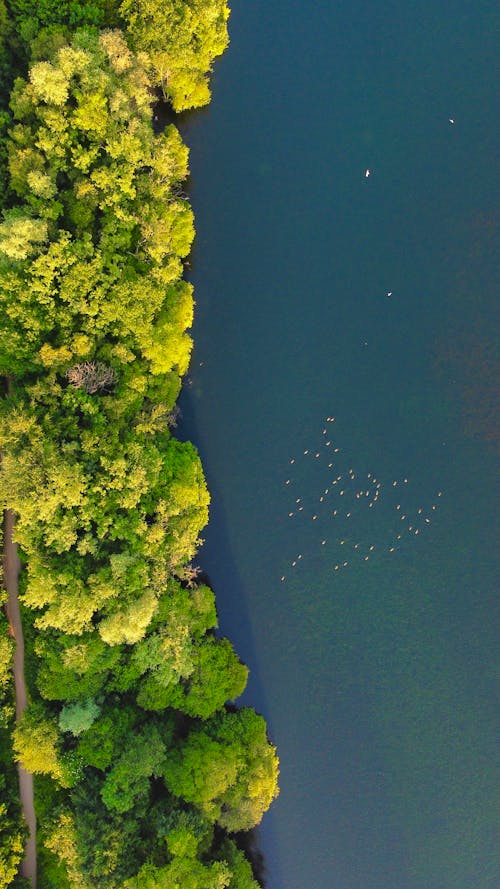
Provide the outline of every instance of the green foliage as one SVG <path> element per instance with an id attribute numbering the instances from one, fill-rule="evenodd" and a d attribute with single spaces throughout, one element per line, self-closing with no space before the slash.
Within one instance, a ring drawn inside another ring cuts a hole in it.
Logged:
<path id="1" fill-rule="evenodd" d="M 219 640 L 210 637 L 191 649 L 191 668 L 184 682 L 172 682 L 165 686 L 162 682 L 161 664 L 160 669 L 148 676 L 140 688 L 137 700 L 140 705 L 146 709 L 162 709 L 167 705 L 175 708 L 193 717 L 207 718 L 223 707 L 228 700 L 233 700 L 241 694 L 245 687 L 248 674 L 248 668 L 240 662 L 227 639 Z"/>
<path id="2" fill-rule="evenodd" d="M 10 260 L 26 260 L 31 255 L 36 252 L 40 245 L 47 241 L 47 224 L 45 220 L 31 218 L 17 209 L 7 212 L 0 229 L 0 251 Z"/>
<path id="3" fill-rule="evenodd" d="M 8 162 L 7 139 L 7 134 L 12 121 L 10 115 L 7 110 L 0 109 L 0 207 L 5 205 L 7 200 L 8 186 Z M 1 91 L 1 83 L 0 88 Z"/>
<path id="4" fill-rule="evenodd" d="M 89 699 L 87 701 L 70 704 L 66 704 L 61 711 L 59 718 L 59 726 L 62 732 L 68 732 L 77 736 L 88 730 L 97 717 L 100 709 L 93 700 Z"/>
<path id="5" fill-rule="evenodd" d="M 207 631 L 217 625 L 214 597 L 211 589 L 204 585 L 197 586 L 190 589 L 183 588 L 178 581 L 171 579 L 168 583 L 166 590 L 159 600 L 157 617 L 151 624 L 151 633 L 147 639 L 135 646 L 131 659 L 138 669 L 137 676 L 142 675 L 151 670 L 162 684 L 167 685 L 191 674 L 193 669 L 193 648 L 196 641 L 202 639 Z"/>
<path id="6" fill-rule="evenodd" d="M 120 12 L 127 25 L 133 47 L 139 51 L 146 51 L 150 56 L 153 66 L 155 82 L 159 84 L 177 112 L 207 104 L 210 99 L 208 76 L 211 71 L 213 60 L 223 52 L 228 44 L 227 22 L 229 11 L 226 0 L 186 0 L 182 3 L 175 0 L 123 0 Z"/>
<path id="7" fill-rule="evenodd" d="M 14 714 L 14 687 L 12 671 L 12 665 L 14 654 L 14 641 L 9 635 L 9 625 L 6 616 L 2 607 L 7 596 L 0 589 L 0 732 L 3 727 L 7 728 Z M 0 746 L 1 744 L 1 733 L 0 735 Z"/>
<path id="8" fill-rule="evenodd" d="M 246 708 L 234 713 L 224 712 L 213 717 L 204 724 L 193 729 L 177 750 L 167 756 L 164 768 L 165 783 L 172 793 L 199 807 L 205 816 L 214 820 L 230 831 L 247 830 L 257 825 L 277 793 L 278 762 L 275 749 L 267 740 L 265 721 L 252 710 Z"/>
<path id="9" fill-rule="evenodd" d="M 260 885 L 253 877 L 251 865 L 243 853 L 232 840 L 225 838 L 218 852 L 218 856 L 228 864 L 231 872 L 231 880 L 227 889 L 260 889 Z"/>
<path id="10" fill-rule="evenodd" d="M 101 793 L 102 798 L 107 808 L 123 813 L 132 809 L 137 799 L 147 797 L 150 789 L 150 778 L 159 776 L 164 759 L 166 750 L 165 744 L 156 725 L 147 725 L 144 729 L 138 732 L 128 739 L 127 748 L 118 759 L 106 778 Z"/>
<path id="11" fill-rule="evenodd" d="M 44 847 L 55 855 L 59 862 L 64 864 L 64 868 L 69 878 L 71 889 L 91 889 L 91 884 L 85 880 L 80 870 L 80 860 L 78 850 L 78 840 L 74 817 L 68 809 L 58 813 L 57 819 L 46 832 L 44 839 Z"/>
<path id="12" fill-rule="evenodd" d="M 87 633 L 77 637 L 45 633 L 38 635 L 35 645 L 39 660 L 37 683 L 38 688 L 43 697 L 49 700 L 83 701 L 97 695 L 104 686 L 112 670 L 119 666 L 121 654 L 120 649 L 108 647 L 96 633 Z"/>
<path id="13" fill-rule="evenodd" d="M 24 769 L 35 774 L 48 774 L 61 783 L 65 783 L 65 772 L 60 749 L 60 741 L 56 723 L 44 714 L 42 709 L 33 705 L 26 710 L 22 718 L 17 724 L 13 733 L 13 745 L 17 761 L 21 763 Z"/>
<path id="14" fill-rule="evenodd" d="M 67 26 L 73 28 L 85 25 L 91 25 L 100 26 L 114 23 L 113 12 L 114 4 L 103 0 L 9 0 L 9 6 L 17 31 L 22 43 L 26 46 L 38 35 L 41 30 L 54 25 Z"/>
<path id="15" fill-rule="evenodd" d="M 7 775 L 1 768 L 0 776 L 0 889 L 11 886 L 15 877 L 24 854 L 24 845 L 26 830 L 23 824 L 17 801 L 13 799 L 7 783 Z"/>
<path id="16" fill-rule="evenodd" d="M 137 799 L 133 813 L 120 814 L 115 810 L 106 808 L 100 794 L 102 783 L 100 777 L 89 772 L 84 782 L 78 785 L 71 793 L 71 817 L 74 828 L 74 840 L 73 851 L 69 850 L 68 858 L 73 855 L 71 867 L 72 885 L 103 889 L 116 889 L 124 879 L 137 873 L 141 865 L 154 850 L 158 838 L 148 830 L 148 809 Z M 62 849 L 57 836 L 53 836 L 54 851 L 61 857 Z"/>
<path id="17" fill-rule="evenodd" d="M 82 446 L 59 446 L 54 437 L 54 417 L 74 395 L 91 398 L 73 390 L 63 390 L 63 404 L 53 405 L 53 413 L 47 413 L 46 406 L 32 417 L 25 411 L 7 414 L 5 425 L 0 419 L 0 440 L 4 453 L 0 474 L 4 501 L 19 514 L 15 536 L 29 557 L 27 584 L 23 599 L 31 608 L 46 609 L 37 622 L 38 627 L 51 627 L 73 635 L 88 631 L 98 609 L 103 617 L 98 630 L 107 644 L 133 643 L 142 637 L 156 610 L 158 596 L 163 590 L 171 570 L 193 556 L 201 527 L 206 523 L 208 496 L 199 459 L 193 447 L 165 436 L 157 442 L 130 429 L 123 432 L 124 442 L 117 441 L 116 431 L 97 408 L 91 421 L 95 430 L 75 430 Z M 95 437 L 101 432 L 97 449 Z"/>
<path id="18" fill-rule="evenodd" d="M 173 408 L 190 359 L 193 289 L 181 276 L 194 234 L 192 211 L 180 188 L 188 173 L 188 152 L 174 126 L 155 136 L 151 121 L 152 103 L 158 84 L 177 110 L 204 104 L 209 98 L 208 78 L 213 60 L 228 45 L 226 0 L 124 0 L 118 14 L 114 0 L 9 0 L 10 20 L 0 0 L 0 82 L 6 34 L 19 60 L 32 54 L 27 76 L 16 79 L 8 112 L 0 110 L 0 139 L 12 121 L 8 143 L 9 189 L 0 229 L 0 374 L 9 375 L 9 393 L 0 403 L 0 502 L 17 514 L 15 534 L 25 563 L 21 598 L 33 620 L 28 645 L 32 703 L 12 733 L 15 758 L 37 777 L 43 889 L 256 889 L 247 860 L 222 831 L 246 830 L 257 823 L 277 792 L 277 757 L 266 736 L 265 723 L 252 711 L 228 712 L 224 707 L 244 690 L 248 672 L 227 640 L 214 637 L 217 620 L 213 592 L 197 580 L 192 564 L 208 514 L 209 497 L 196 448 L 172 438 Z M 0 809 L 0 880 L 10 878 L 23 848 L 15 806 Z M 0 633 L 0 691 L 7 690 L 6 720 L 12 719 L 10 683 L 11 639 Z M 110 385 L 82 385 L 82 368 L 103 371 Z M 126 34 L 93 26 L 127 23 Z M 6 150 L 0 143 L 0 177 Z"/>
<path id="19" fill-rule="evenodd" d="M 246 685 L 249 670 L 237 657 L 230 642 L 226 639 L 218 640 L 209 638 L 199 646 L 194 670 L 187 684 L 182 690 L 185 694 L 179 694 L 176 698 L 174 706 L 191 716 L 206 719 L 217 710 L 221 709 L 228 700 L 235 700 L 243 691 Z M 181 686 L 177 686 L 180 693 Z"/>
<path id="20" fill-rule="evenodd" d="M 11 669 L 13 653 L 13 641 L 6 635 L 0 635 L 0 700 L 2 699 L 4 691 L 8 686 L 12 679 Z M 5 621 L 0 621 L 0 629 L 4 629 L 3 625 Z"/>
<path id="21" fill-rule="evenodd" d="M 9 168 L 12 188 L 24 205 L 8 213 L 0 231 L 0 309 L 3 313 L 5 330 L 0 355 L 0 370 L 24 372 L 33 368 L 53 367 L 61 371 L 103 348 L 105 338 L 113 336 L 118 346 L 109 355 L 112 366 L 142 358 L 146 371 L 155 374 L 186 373 L 192 342 L 185 332 L 192 322 L 193 305 L 191 285 L 178 280 L 194 235 L 192 211 L 177 189 L 187 172 L 187 150 L 174 126 L 155 136 L 151 126 L 151 88 L 143 65 L 128 49 L 119 31 L 105 32 L 99 36 L 80 30 L 69 44 L 56 50 L 52 58 L 32 65 L 28 82 L 18 79 L 10 102 L 17 122 L 11 133 Z"/>
<path id="22" fill-rule="evenodd" d="M 79 755 L 85 763 L 103 771 L 109 768 L 127 746 L 129 738 L 133 735 L 134 727 L 136 723 L 134 711 L 130 708 L 111 707 L 96 719 L 85 734 L 80 740 L 78 746 Z"/>
<path id="23" fill-rule="evenodd" d="M 1 704 L 8 689 L 12 682 L 12 662 L 14 650 L 14 641 L 8 634 L 8 622 L 3 610 L 4 603 L 7 597 L 5 593 L 0 588 L 0 685 L 0 704 Z"/>
<path id="24" fill-rule="evenodd" d="M 136 877 L 128 880 L 124 883 L 122 889 L 181 889 L 225 889 L 230 885 L 231 873 L 225 864 L 218 862 L 206 865 L 197 860 L 174 857 L 171 863 L 161 869 L 149 863 L 143 866 Z"/>

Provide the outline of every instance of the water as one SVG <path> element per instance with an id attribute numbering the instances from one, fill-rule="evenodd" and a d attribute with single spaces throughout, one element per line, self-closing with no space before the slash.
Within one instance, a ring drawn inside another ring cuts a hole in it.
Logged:
<path id="1" fill-rule="evenodd" d="M 181 404 L 184 415 L 182 434 L 198 443 L 214 500 L 200 560 L 217 591 L 221 628 L 253 671 L 244 700 L 265 715 L 281 758 L 281 794 L 259 829 L 269 889 L 492 889 L 500 883 L 500 867 L 495 851 L 495 730 L 494 691 L 498 444 L 495 253 L 497 244 L 495 163 L 494 10 L 493 2 L 361 3 L 252 2 L 232 10 L 230 50 L 217 65 L 211 108 L 181 120 L 191 150 L 191 194 L 199 231 L 189 273 L 196 286 L 195 354 Z"/>

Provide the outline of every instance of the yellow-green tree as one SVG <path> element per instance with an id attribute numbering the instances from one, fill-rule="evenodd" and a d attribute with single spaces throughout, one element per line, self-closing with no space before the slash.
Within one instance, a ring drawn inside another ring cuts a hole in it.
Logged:
<path id="1" fill-rule="evenodd" d="M 214 59 L 224 51 L 228 44 L 227 21 L 230 13 L 226 0 L 185 0 L 181 3 L 174 0 L 124 0 L 120 7 L 120 13 L 127 24 L 127 30 L 134 48 L 148 53 L 152 63 L 155 82 L 160 85 L 166 98 L 171 101 L 176 112 L 204 105 L 210 101 L 209 77 Z"/>
<path id="2" fill-rule="evenodd" d="M 257 825 L 277 794 L 278 761 L 275 749 L 267 740 L 265 721 L 251 709 L 246 708 L 235 712 L 222 712 L 198 727 L 194 728 L 178 749 L 170 753 L 166 759 L 163 772 L 167 786 L 172 793 L 199 807 L 204 815 L 230 831 L 248 830 Z"/>

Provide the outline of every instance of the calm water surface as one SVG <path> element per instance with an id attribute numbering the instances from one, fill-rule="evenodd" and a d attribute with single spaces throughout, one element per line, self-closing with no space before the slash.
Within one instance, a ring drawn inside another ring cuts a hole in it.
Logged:
<path id="1" fill-rule="evenodd" d="M 495 255 L 497 240 L 494 2 L 305 2 L 255 0 L 233 5 L 230 50 L 217 65 L 212 106 L 181 123 L 191 150 L 191 192 L 199 231 L 189 273 L 196 287 L 195 353 L 182 402 L 183 436 L 194 439 L 200 450 L 214 501 L 200 559 L 217 592 L 221 627 L 253 671 L 244 699 L 265 715 L 281 758 L 281 794 L 260 829 L 269 889 L 495 889 L 500 883 L 500 867 L 495 851 L 495 740 L 494 691 L 498 446 Z"/>

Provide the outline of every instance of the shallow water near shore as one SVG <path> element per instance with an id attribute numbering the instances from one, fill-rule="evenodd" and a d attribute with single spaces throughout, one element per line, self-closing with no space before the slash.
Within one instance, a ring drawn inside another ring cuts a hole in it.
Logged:
<path id="1" fill-rule="evenodd" d="M 494 155 L 494 3 L 431 4 L 332 4 L 264 3 L 259 0 L 232 10 L 230 51 L 217 63 L 211 107 L 179 121 L 192 155 L 190 191 L 198 234 L 188 273 L 196 288 L 195 350 L 182 401 L 181 435 L 198 445 L 212 495 L 211 518 L 198 559 L 216 589 L 221 628 L 252 672 L 243 700 L 264 714 L 281 759 L 281 793 L 259 830 L 271 889 L 495 889 L 500 876 L 494 836 L 495 738 L 494 678 L 497 557 L 498 355 L 495 349 L 497 224 Z"/>

